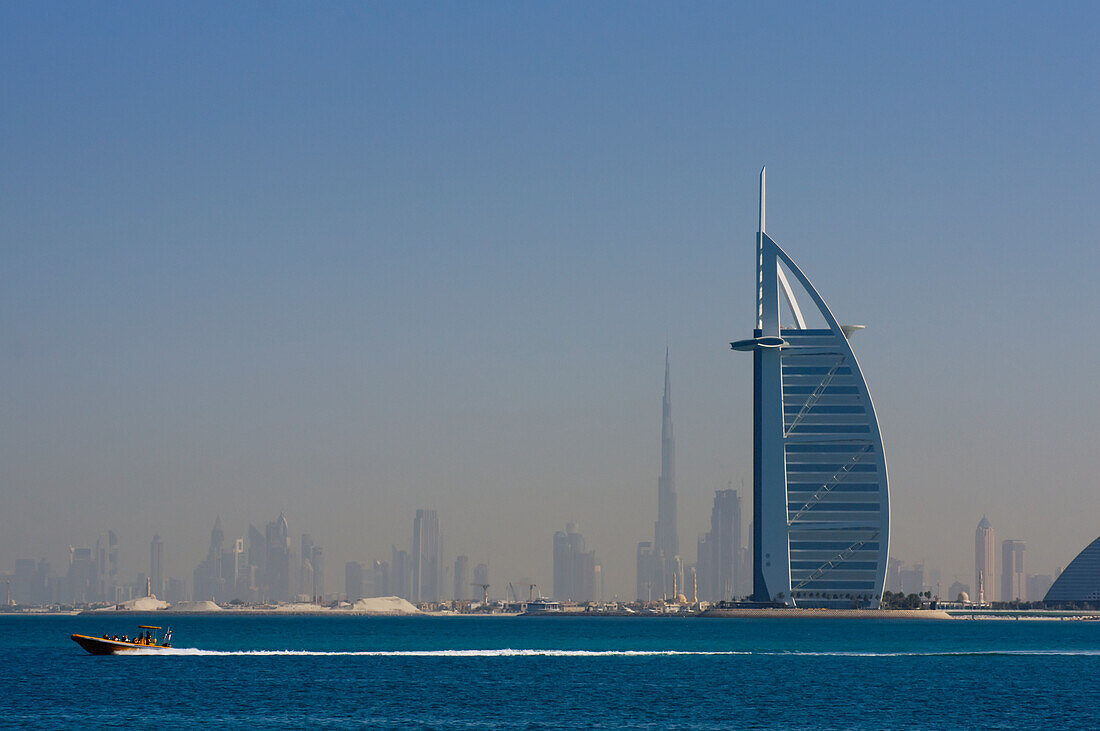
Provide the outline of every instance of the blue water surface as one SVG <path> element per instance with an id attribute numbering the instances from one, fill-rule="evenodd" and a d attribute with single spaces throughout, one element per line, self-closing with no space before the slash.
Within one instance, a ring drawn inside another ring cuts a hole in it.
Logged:
<path id="1" fill-rule="evenodd" d="M 376 617 L 87 615 L 68 617 L 0 616 L 0 728 L 361 728 L 366 727 L 495 728 L 1002 728 L 1100 728 L 1100 622 L 871 619 L 729 619 L 533 617 Z M 91 657 L 69 640 L 69 634 L 133 634 L 138 624 L 172 625 L 180 655 Z"/>

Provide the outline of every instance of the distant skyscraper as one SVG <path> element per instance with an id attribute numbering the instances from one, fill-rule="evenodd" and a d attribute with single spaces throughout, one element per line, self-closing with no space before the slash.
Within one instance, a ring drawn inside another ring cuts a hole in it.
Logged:
<path id="1" fill-rule="evenodd" d="M 37 567 L 36 587 L 38 591 L 37 598 L 33 601 L 37 604 L 47 604 L 57 601 L 58 579 L 52 575 L 50 564 L 44 560 L 39 560 Z"/>
<path id="2" fill-rule="evenodd" d="M 211 540 L 207 558 L 196 567 L 193 574 L 193 591 L 196 599 L 203 600 L 224 601 L 227 597 L 227 583 L 225 577 L 223 554 L 224 533 L 220 521 L 220 516 L 217 516 L 211 534 Z"/>
<path id="3" fill-rule="evenodd" d="M 553 598 L 557 600 L 572 600 L 580 602 L 594 601 L 596 597 L 595 568 L 595 552 L 586 552 L 584 539 L 574 523 L 568 523 L 565 531 L 559 531 L 554 534 L 553 545 L 553 563 L 554 569 Z"/>
<path id="4" fill-rule="evenodd" d="M 70 545 L 68 570 L 66 575 L 64 596 L 69 601 L 75 603 L 86 603 L 94 600 L 96 577 L 95 562 L 92 549 L 87 547 L 75 548 Z"/>
<path id="5" fill-rule="evenodd" d="M 309 533 L 303 533 L 301 537 L 300 575 L 298 585 L 298 593 L 302 594 L 313 595 L 313 576 L 312 553 L 314 543 Z"/>
<path id="6" fill-rule="evenodd" d="M 472 588 L 476 586 L 477 590 L 473 597 L 477 601 L 481 601 L 483 597 L 481 587 L 490 584 L 489 573 L 489 566 L 485 563 L 479 563 L 474 570 L 474 578 L 472 584 Z"/>
<path id="7" fill-rule="evenodd" d="M 352 561 L 345 564 L 345 591 L 347 602 L 354 603 L 363 597 L 363 569 L 360 563 Z"/>
<path id="8" fill-rule="evenodd" d="M 32 559 L 17 559 L 11 585 L 11 598 L 16 604 L 25 605 L 39 605 L 50 602 L 49 581 L 50 577 L 49 566 L 45 561 L 36 561 Z"/>
<path id="9" fill-rule="evenodd" d="M 438 602 L 440 598 L 441 568 L 439 526 L 438 516 L 435 510 L 420 509 L 416 512 L 413 535 L 412 566 L 413 580 L 411 601 L 416 602 Z"/>
<path id="10" fill-rule="evenodd" d="M 118 567 L 119 550 L 117 537 L 113 530 L 108 530 L 108 574 L 113 583 L 117 579 Z"/>
<path id="11" fill-rule="evenodd" d="M 730 344 L 735 350 L 752 352 L 754 368 L 754 599 L 803 606 L 832 607 L 879 606 L 886 574 L 890 523 L 887 465 L 878 422 L 869 392 L 848 338 L 861 327 L 840 325 L 802 270 L 765 232 L 765 177 L 762 169 L 756 258 L 756 300 L 753 337 Z M 815 327 L 804 318 L 787 273 L 810 300 L 824 326 Z M 785 300 L 791 319 L 781 312 L 781 299 Z"/>
<path id="12" fill-rule="evenodd" d="M 703 597 L 710 601 L 733 600 L 738 580 L 737 576 L 741 558 L 741 502 L 736 489 L 716 490 L 711 516 L 711 531 L 699 541 L 699 555 L 697 561 L 703 584 Z"/>
<path id="13" fill-rule="evenodd" d="M 312 581 L 311 596 L 316 597 L 318 601 L 323 601 L 324 597 L 324 580 L 325 572 L 324 551 L 322 546 L 314 545 L 311 550 L 310 557 L 310 561 L 312 569 Z"/>
<path id="14" fill-rule="evenodd" d="M 1053 585 L 1054 577 L 1048 574 L 1039 574 L 1035 575 L 1029 575 L 1026 580 L 1026 592 L 1027 600 L 1031 602 L 1042 601 Z"/>
<path id="15" fill-rule="evenodd" d="M 390 596 L 397 595 L 390 583 L 391 565 L 385 561 L 377 560 L 373 563 L 372 570 L 372 579 L 371 596 Z"/>
<path id="16" fill-rule="evenodd" d="M 652 541 L 642 541 L 637 544 L 636 555 L 636 597 L 638 601 L 648 601 L 662 598 L 658 588 L 653 585 L 654 579 L 657 573 L 654 566 L 655 560 Z"/>
<path id="17" fill-rule="evenodd" d="M 408 552 L 403 550 L 399 550 L 395 547 L 391 547 L 391 559 L 389 581 L 389 588 L 392 595 L 411 600 L 410 584 L 411 570 Z"/>
<path id="18" fill-rule="evenodd" d="M 186 589 L 186 585 L 184 580 L 168 577 L 167 582 L 166 593 L 164 599 L 171 604 L 174 604 L 185 600 L 187 596 Z"/>
<path id="19" fill-rule="evenodd" d="M 15 564 L 15 570 L 11 580 L 11 600 L 17 605 L 28 605 L 32 603 L 34 592 L 33 588 L 36 572 L 36 564 L 34 559 L 16 559 Z"/>
<path id="20" fill-rule="evenodd" d="M 266 559 L 267 551 L 265 534 L 260 532 L 256 527 L 250 524 L 248 529 L 247 558 L 248 569 L 243 581 L 247 583 L 247 592 L 241 596 L 253 602 L 261 601 L 264 597 L 266 589 Z"/>
<path id="21" fill-rule="evenodd" d="M 211 552 L 216 555 L 220 555 L 222 553 L 224 544 L 224 532 L 220 520 L 220 515 L 217 515 L 211 534 Z"/>
<path id="22" fill-rule="evenodd" d="M 885 590 L 892 592 L 901 592 L 901 586 L 900 573 L 903 562 L 899 559 L 891 557 L 888 561 L 888 566 Z"/>
<path id="23" fill-rule="evenodd" d="M 925 590 L 925 570 L 923 564 L 915 564 L 910 567 L 900 569 L 899 573 L 901 594 L 922 594 Z"/>
<path id="24" fill-rule="evenodd" d="M 984 514 L 977 527 L 975 534 L 975 595 L 971 597 L 974 601 L 983 602 L 991 601 L 994 596 L 995 556 L 995 547 L 994 530 Z"/>
<path id="25" fill-rule="evenodd" d="M 245 599 L 249 598 L 249 567 L 244 538 L 232 539 L 230 550 L 223 556 L 223 569 L 228 591 L 232 598 Z"/>
<path id="26" fill-rule="evenodd" d="M 266 561 L 266 543 L 265 536 L 254 526 L 250 524 L 248 534 L 248 561 L 251 566 L 255 566 L 262 573 L 265 567 Z"/>
<path id="27" fill-rule="evenodd" d="M 96 546 L 95 561 L 94 598 L 101 601 L 116 601 L 120 598 L 116 594 L 117 587 L 118 545 L 117 537 L 113 530 L 108 530 L 106 534 L 97 539 Z"/>
<path id="28" fill-rule="evenodd" d="M 1001 601 L 1010 602 L 1016 599 L 1026 600 L 1026 586 L 1024 576 L 1024 552 L 1026 548 L 1025 542 L 1016 540 L 1004 540 L 1002 546 Z"/>
<path id="29" fill-rule="evenodd" d="M 710 594 L 711 575 L 713 560 L 713 546 L 711 540 L 711 531 L 697 537 L 697 559 L 694 568 L 694 579 L 688 578 L 695 581 L 699 594 L 699 599 L 710 601 L 712 598 Z"/>
<path id="30" fill-rule="evenodd" d="M 671 412 L 671 387 L 669 354 L 666 347 L 666 354 L 661 429 L 661 468 L 658 480 L 658 516 L 654 526 L 654 542 L 639 542 L 636 556 L 637 562 L 636 595 L 639 600 L 657 599 L 672 596 L 674 589 L 683 590 L 683 567 L 679 552 L 677 525 L 677 502 L 675 476 L 675 445 Z"/>
<path id="31" fill-rule="evenodd" d="M 459 555 L 456 559 L 454 564 L 453 579 L 453 597 L 455 601 L 465 601 L 469 599 L 471 595 L 470 588 L 469 563 L 468 555 Z"/>
<path id="32" fill-rule="evenodd" d="M 155 535 L 152 540 L 150 551 L 150 570 L 149 574 L 153 593 L 162 599 L 165 595 L 165 588 L 163 570 L 163 544 L 159 535 Z"/>
<path id="33" fill-rule="evenodd" d="M 267 598 L 277 601 L 287 601 L 291 599 L 291 547 L 288 524 L 285 515 L 281 512 L 277 519 L 267 524 L 265 536 L 266 553 L 265 562 L 265 591 Z"/>
<path id="34" fill-rule="evenodd" d="M 669 354 L 666 348 L 666 355 L 661 430 L 661 471 L 658 481 L 658 518 L 655 524 L 654 552 L 659 573 L 655 582 L 660 588 L 662 595 L 671 595 L 674 587 L 682 587 L 682 567 L 679 557 L 679 548 L 677 526 L 677 502 L 675 476 L 675 446 L 671 408 L 671 387 Z"/>

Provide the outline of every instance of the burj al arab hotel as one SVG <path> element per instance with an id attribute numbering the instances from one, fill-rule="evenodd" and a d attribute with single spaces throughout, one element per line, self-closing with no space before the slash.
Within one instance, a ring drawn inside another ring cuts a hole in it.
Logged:
<path id="1" fill-rule="evenodd" d="M 760 173 L 756 322 L 753 338 L 732 343 L 733 349 L 753 353 L 754 371 L 753 600 L 805 607 L 851 608 L 879 606 L 883 590 L 888 559 L 890 516 L 886 457 L 870 393 L 848 339 L 863 326 L 840 325 L 812 283 L 788 254 L 765 233 L 765 170 Z M 818 313 L 805 318 L 797 298 L 807 296 Z M 786 305 L 782 318 L 780 297 Z"/>

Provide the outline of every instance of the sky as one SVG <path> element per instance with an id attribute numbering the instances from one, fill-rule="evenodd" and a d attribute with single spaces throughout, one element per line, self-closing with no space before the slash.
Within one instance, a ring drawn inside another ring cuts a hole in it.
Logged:
<path id="1" fill-rule="evenodd" d="M 671 349 L 680 543 L 689 563 L 717 489 L 751 487 L 751 360 L 727 344 L 751 335 L 758 170 L 768 165 L 768 230 L 809 276 L 840 321 L 868 325 L 853 341 L 880 420 L 891 476 L 892 555 L 973 583 L 974 526 L 987 514 L 998 537 L 1027 540 L 1026 571 L 1051 574 L 1098 535 L 1097 245 L 1100 156 L 1100 9 L 1090 3 L 200 3 L 5 3 L 0 12 L 0 572 L 25 556 L 63 562 L 69 544 L 88 545 L 110 527 L 120 535 L 124 575 L 148 570 L 148 540 L 163 536 L 167 574 L 186 578 L 204 556 L 215 514 L 233 538 L 285 511 L 293 535 L 307 530 L 326 549 L 329 591 L 342 589 L 343 561 L 383 559 L 409 542 L 416 508 L 438 509 L 447 563 L 459 552 L 490 564 L 493 579 L 550 583 L 552 532 L 575 520 L 603 566 L 607 595 L 633 595 L 635 543 L 651 538 L 656 515 L 664 352 Z"/>

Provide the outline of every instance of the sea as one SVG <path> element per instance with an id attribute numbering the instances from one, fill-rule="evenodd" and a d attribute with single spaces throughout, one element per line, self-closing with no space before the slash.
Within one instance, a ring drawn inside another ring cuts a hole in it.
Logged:
<path id="1" fill-rule="evenodd" d="M 0 728 L 241 729 L 328 728 L 541 729 L 928 728 L 1100 728 L 1100 621 L 759 618 L 547 617 L 184 616 L 113 614 L 66 616 L 0 616 Z M 138 623 L 172 626 L 174 649 L 168 654 L 92 657 L 69 639 L 70 634 L 135 634 Z"/>

